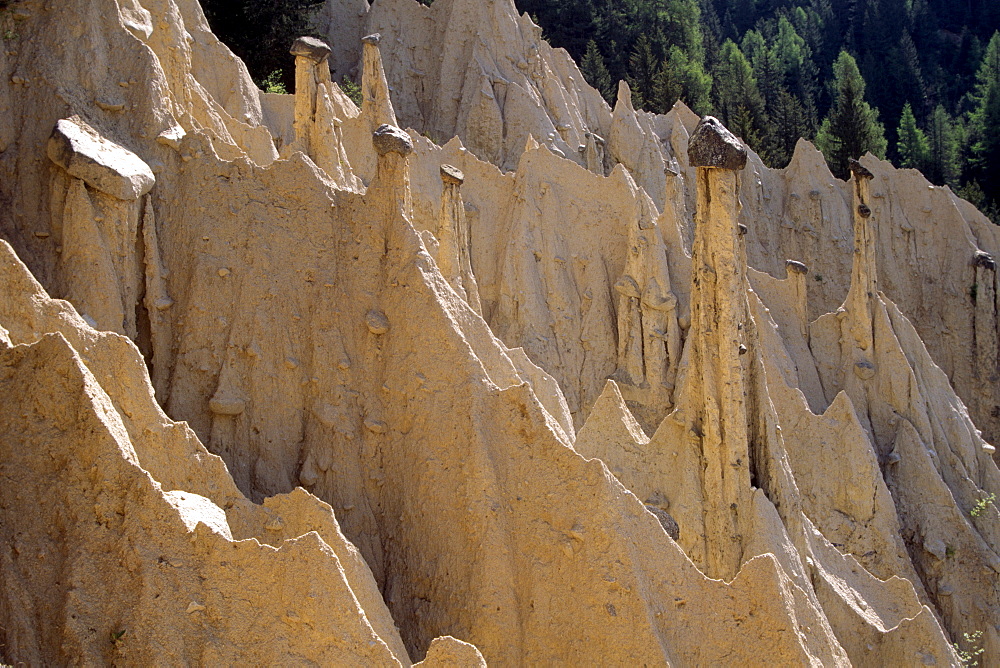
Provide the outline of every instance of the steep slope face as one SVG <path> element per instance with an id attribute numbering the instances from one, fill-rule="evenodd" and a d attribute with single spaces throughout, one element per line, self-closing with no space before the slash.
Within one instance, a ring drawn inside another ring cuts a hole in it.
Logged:
<path id="1" fill-rule="evenodd" d="M 330 0 L 323 9 L 332 37 L 341 25 L 328 17 L 341 16 L 349 23 L 367 10 L 365 31 L 385 34 L 386 75 L 402 121 L 441 141 L 457 134 L 474 154 L 507 170 L 515 168 L 529 134 L 545 147 L 602 175 L 621 162 L 671 223 L 681 225 L 688 250 L 693 234 L 694 183 L 685 145 L 697 119 L 682 105 L 663 117 L 635 110 L 624 82 L 612 113 L 561 50 L 552 50 L 538 36 L 538 30 L 506 0 L 481 3 L 440 0 L 429 8 L 411 0 L 382 1 L 369 10 L 354 4 Z M 878 259 L 886 293 L 915 325 L 937 364 L 943 368 L 989 441 L 1000 440 L 1000 397 L 997 390 L 996 306 L 989 301 L 997 279 L 988 262 L 976 263 L 977 252 L 996 257 L 1000 250 L 998 229 L 947 189 L 933 187 L 914 171 L 892 169 L 880 166 L 872 200 L 882 219 Z M 750 230 L 747 252 L 751 267 L 783 277 L 785 259 L 803 262 L 811 271 L 808 304 L 813 318 L 839 305 L 849 285 L 851 229 L 848 190 L 830 174 L 819 152 L 801 141 L 788 168 L 771 171 L 753 157 L 741 176 L 742 221 Z M 536 362 L 557 374 L 575 414 L 585 416 L 602 384 L 556 370 L 564 355 L 532 348 L 535 334 L 527 325 L 508 332 L 504 322 L 486 318 L 507 344 L 531 351 Z M 578 337 L 557 332 L 554 347 L 580 359 L 587 354 Z M 482 237 L 473 229 L 473 248 L 496 247 L 492 226 L 486 226 Z M 479 211 L 496 210 L 472 198 Z M 975 349 L 955 342 L 977 340 Z M 559 321 L 556 305 L 549 316 Z M 580 294 L 592 287 L 580 284 Z"/>
<path id="2" fill-rule="evenodd" d="M 589 132 L 606 137 L 610 129 L 610 110 L 599 94 L 588 86 L 565 50 L 552 49 L 541 37 L 541 30 L 526 17 L 518 17 L 512 0 L 442 0 L 428 7 L 414 1 L 377 2 L 366 14 L 364 33 L 381 33 L 387 40 L 383 47 L 387 78 L 401 122 L 442 142 L 456 135 L 479 157 L 506 168 L 514 168 L 530 134 L 560 155 L 587 164 L 578 147 L 587 145 Z M 326 29 L 332 44 L 343 43 L 346 38 L 351 50 L 339 54 L 333 66 L 338 73 L 349 72 L 356 62 L 361 34 L 344 34 L 364 9 L 356 3 L 329 1 L 321 12 L 318 26 Z"/>
<path id="3" fill-rule="evenodd" d="M 152 659 L 159 642 L 177 662 L 221 662 L 253 654 L 260 662 L 385 663 L 469 661 L 507 663 L 710 664 L 767 660 L 794 665 L 956 663 L 947 635 L 982 629 L 989 654 L 996 652 L 996 509 L 979 500 L 999 491 L 997 470 L 961 403 L 911 327 L 874 284 L 880 226 L 859 224 L 850 295 L 841 312 L 810 324 L 807 268 L 792 264 L 784 282 L 749 270 L 747 260 L 766 246 L 738 217 L 784 188 L 783 174 L 711 160 L 688 146 L 697 121 L 680 105 L 664 118 L 634 111 L 623 88 L 603 145 L 587 134 L 577 164 L 527 135 L 494 162 L 516 159 L 517 172 L 504 174 L 455 140 L 443 149 L 394 127 L 392 81 L 394 34 L 364 40 L 361 78 L 366 100 L 359 110 L 329 80 L 329 47 L 305 41 L 293 45 L 299 91 L 255 101 L 242 68 L 207 33 L 194 2 L 76 2 L 27 24 L 36 36 L 75 17 L 82 35 L 124 46 L 131 57 L 111 65 L 110 80 L 141 64 L 153 93 L 128 98 L 137 118 L 165 118 L 168 131 L 108 123 L 86 96 L 106 89 L 58 67 L 33 45 L 43 80 L 33 86 L 39 109 L 14 104 L 15 124 L 33 129 L 5 147 L 4 165 L 45 164 L 43 182 L 29 185 L 57 204 L 0 228 L 81 312 L 47 297 L 6 245 L 0 247 L 0 382 L 13 401 L 1 408 L 2 466 L 16 482 L 5 490 L 8 598 L 0 608 L 18 657 L 36 661 Z M 465 82 L 501 66 L 487 61 L 503 44 L 530 44 L 529 24 L 502 1 L 476 5 L 440 0 L 431 8 L 390 2 L 367 17 L 416 18 L 427 39 L 489 24 L 480 46 L 456 48 L 443 72 Z M 544 46 L 528 75 L 549 96 L 523 113 L 529 124 L 550 122 L 569 87 Z M 482 152 L 495 124 L 465 124 L 469 143 Z M 261 599 L 261 622 L 250 629 L 246 591 Z M 134 339 L 152 373 L 125 337 L 92 329 L 82 317 Z M 857 462 L 855 476 L 829 476 L 827 466 Z M 988 322 L 991 293 L 976 298 L 978 322 Z M 862 202 L 875 222 L 887 215 L 865 194 Z M 82 91 L 71 109 L 57 100 L 61 90 Z M 13 180 L 0 186 L 15 200 L 27 196 Z M 49 237 L 28 234 L 39 221 L 51 225 Z M 977 335 L 989 365 L 988 327 Z M 176 629 L 176 640 L 160 641 L 159 628 Z M 462 79 L 472 52 L 480 69 Z M 90 137 L 67 149 L 64 136 Z M 108 628 L 83 626 L 96 615 Z M 982 256 L 975 272 L 993 271 Z"/>
<path id="4" fill-rule="evenodd" d="M 250 658 L 266 663 L 308 660 L 396 665 L 409 660 L 371 574 L 355 548 L 343 536 L 329 507 L 304 493 L 271 499 L 265 507 L 251 505 L 236 489 L 221 460 L 205 450 L 185 424 L 170 421 L 157 406 L 138 350 L 123 337 L 91 330 L 68 304 L 49 299 L 4 241 L 0 243 L 0 332 L 0 380 L 5 398 L 0 418 L 4 496 L 3 528 L 7 545 L 2 572 L 5 655 L 33 663 L 60 663 L 85 657 L 105 662 L 228 662 Z M 287 634 L 288 625 L 299 628 L 293 639 Z"/>

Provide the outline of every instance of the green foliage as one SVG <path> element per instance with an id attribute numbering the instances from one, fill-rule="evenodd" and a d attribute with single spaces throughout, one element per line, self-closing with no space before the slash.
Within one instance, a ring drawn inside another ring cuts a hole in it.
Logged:
<path id="1" fill-rule="evenodd" d="M 286 68 L 291 59 L 289 48 L 296 37 L 310 34 L 309 25 L 311 13 L 324 0 L 201 0 L 201 4 L 214 33 L 236 53 L 246 64 L 254 81 L 263 88 L 263 80 L 277 70 L 284 70 L 282 80 L 287 90 L 294 90 L 294 72 Z"/>
<path id="2" fill-rule="evenodd" d="M 765 105 L 750 65 L 740 49 L 734 42 L 727 40 L 723 45 L 713 78 L 714 82 L 713 97 L 715 111 L 732 132 L 741 137 L 750 145 L 758 145 L 766 130 Z"/>
<path id="3" fill-rule="evenodd" d="M 997 497 L 995 493 L 991 493 L 979 500 L 970 511 L 970 516 L 975 518 L 983 514 L 992 503 L 996 501 Z"/>
<path id="4" fill-rule="evenodd" d="M 962 129 L 947 112 L 942 105 L 938 105 L 931 114 L 926 134 L 928 139 L 930 153 L 929 160 L 925 174 L 930 181 L 939 185 L 948 185 L 954 188 L 958 185 L 962 167 L 961 162 Z"/>
<path id="5" fill-rule="evenodd" d="M 664 113 L 679 98 L 700 113 L 715 112 L 750 135 L 744 137 L 770 166 L 786 164 L 799 137 L 815 138 L 822 118 L 827 120 L 817 141 L 829 152 L 851 143 L 851 136 L 837 137 L 838 121 L 847 122 L 852 111 L 854 124 L 867 132 L 867 149 L 906 165 L 917 164 L 910 146 L 922 130 L 930 147 L 922 168 L 932 182 L 957 188 L 961 184 L 981 184 L 982 206 L 990 209 L 1000 197 L 1000 129 L 1000 97 L 995 93 L 998 67 L 992 35 L 1000 26 L 1000 2 L 979 0 L 957 3 L 951 0 L 615 0 L 516 0 L 518 7 L 539 21 L 553 45 L 565 47 L 579 63 L 594 40 L 610 77 L 612 94 L 617 80 L 626 78 L 633 86 L 636 105 Z M 722 48 L 727 40 L 737 45 L 750 66 L 764 109 L 761 116 L 751 93 L 734 107 L 732 52 Z M 860 97 L 848 91 L 847 100 L 836 72 L 842 50 L 854 55 L 860 81 L 873 83 Z M 585 75 L 603 82 L 594 54 L 590 55 Z M 914 123 L 902 117 L 908 100 Z M 877 109 L 886 126 L 880 126 L 873 110 Z"/>
<path id="6" fill-rule="evenodd" d="M 959 643 L 954 643 L 953 647 L 957 655 L 962 666 L 971 668 L 979 665 L 979 657 L 984 653 L 985 649 L 979 646 L 983 634 L 981 630 L 976 632 L 963 634 L 963 639 L 967 648 L 963 650 Z"/>
<path id="7" fill-rule="evenodd" d="M 834 65 L 834 87 L 836 91 L 835 102 L 820 128 L 816 141 L 818 148 L 822 151 L 835 175 L 843 179 L 848 178 L 848 164 L 850 159 L 856 159 L 869 152 L 881 158 L 885 158 L 886 142 L 883 125 L 878 121 L 878 112 L 865 101 L 866 84 L 859 71 L 855 59 L 843 50 Z"/>
<path id="8" fill-rule="evenodd" d="M 676 101 L 681 100 L 691 109 L 701 115 L 710 113 L 710 95 L 713 85 L 712 77 L 704 70 L 700 62 L 690 59 L 678 46 L 672 46 L 656 78 L 654 93 L 655 109 L 664 113 L 670 109 Z"/>
<path id="9" fill-rule="evenodd" d="M 362 90 L 360 84 L 355 82 L 350 77 L 345 76 L 340 86 L 343 91 L 359 109 L 362 106 L 363 98 Z"/>
<path id="10" fill-rule="evenodd" d="M 918 127 L 910 104 L 906 103 L 903 108 L 902 115 L 897 133 L 897 150 L 900 166 L 907 168 L 914 168 L 925 172 L 930 162 L 931 147 L 926 134 Z"/>
<path id="11" fill-rule="evenodd" d="M 995 203 L 1000 193 L 1000 33 L 994 33 L 987 48 L 981 65 L 977 73 L 977 84 L 972 99 L 975 105 L 969 116 L 970 147 L 972 160 L 970 172 L 983 188 L 987 203 Z"/>
<path id="12" fill-rule="evenodd" d="M 659 72 L 659 65 L 652 49 L 652 43 L 646 35 L 642 35 L 637 41 L 629 59 L 631 75 L 628 79 L 632 94 L 632 101 L 635 108 L 644 108 L 650 110 L 655 110 L 647 101 L 652 104 L 656 79 Z"/>
<path id="13" fill-rule="evenodd" d="M 262 90 L 267 93 L 284 94 L 288 94 L 288 91 L 282 81 L 282 70 L 278 68 L 262 80 Z"/>
<path id="14" fill-rule="evenodd" d="M 602 96 L 608 103 L 613 103 L 614 89 L 610 74 L 607 68 L 603 57 L 595 41 L 591 39 L 588 43 L 586 52 L 580 64 L 580 68 L 584 77 Z"/>

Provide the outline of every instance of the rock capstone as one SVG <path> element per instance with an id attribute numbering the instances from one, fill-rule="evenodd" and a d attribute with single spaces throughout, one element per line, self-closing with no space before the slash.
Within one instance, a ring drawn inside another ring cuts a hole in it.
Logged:
<path id="1" fill-rule="evenodd" d="M 873 174 L 857 160 L 851 159 L 849 162 L 850 172 L 858 179 L 864 178 L 869 179 L 874 178 Z"/>
<path id="2" fill-rule="evenodd" d="M 391 152 L 397 153 L 403 156 L 407 156 L 413 152 L 413 144 L 409 135 L 404 131 L 397 127 L 387 124 L 383 124 L 377 128 L 373 134 L 373 145 L 379 155 L 385 155 Z"/>
<path id="3" fill-rule="evenodd" d="M 975 267 L 980 267 L 991 270 L 996 270 L 996 264 L 995 260 L 991 254 L 983 251 L 977 251 L 974 257 L 973 263 Z"/>
<path id="4" fill-rule="evenodd" d="M 446 184 L 460 185 L 464 183 L 465 178 L 463 172 L 451 165 L 446 164 L 442 164 L 440 168 L 441 179 Z"/>
<path id="5" fill-rule="evenodd" d="M 706 116 L 699 123 L 689 141 L 688 151 L 691 166 L 716 168 L 732 170 L 740 170 L 747 164 L 747 152 L 745 147 L 739 139 L 734 135 L 717 119 L 711 116 Z"/>
<path id="6" fill-rule="evenodd" d="M 155 177 L 149 166 L 134 153 L 101 135 L 77 115 L 58 121 L 48 143 L 47 152 L 49 158 L 73 176 L 81 179 L 93 188 L 121 200 L 134 201 L 149 192 L 155 183 Z"/>
<path id="7" fill-rule="evenodd" d="M 786 267 L 789 272 L 800 274 L 808 274 L 808 267 L 804 264 L 800 262 L 793 260 L 786 260 Z"/>
<path id="8" fill-rule="evenodd" d="M 318 39 L 311 37 L 306 36 L 297 38 L 294 42 L 289 52 L 293 55 L 309 58 L 317 63 L 323 62 L 331 53 L 331 49 L 328 44 Z"/>

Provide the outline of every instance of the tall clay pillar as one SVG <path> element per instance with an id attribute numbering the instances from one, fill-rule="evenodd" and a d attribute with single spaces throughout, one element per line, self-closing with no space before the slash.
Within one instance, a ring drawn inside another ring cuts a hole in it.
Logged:
<path id="1" fill-rule="evenodd" d="M 413 151 L 413 145 L 410 136 L 400 128 L 384 123 L 373 134 L 373 146 L 378 157 L 376 177 L 370 189 L 372 195 L 378 194 L 380 203 L 394 215 L 402 215 L 408 218 L 412 213 L 412 202 L 409 179 L 408 157 Z"/>
<path id="2" fill-rule="evenodd" d="M 699 433 L 702 451 L 702 480 L 705 539 L 705 566 L 708 576 L 732 580 L 742 563 L 742 529 L 750 515 L 751 487 L 747 419 L 747 359 L 746 332 L 749 320 L 745 270 L 741 257 L 737 218 L 738 204 L 737 172 L 746 165 L 746 149 L 716 118 L 705 117 L 692 135 L 688 149 L 691 165 L 697 167 L 697 210 L 695 238 L 692 255 L 693 277 L 690 338 L 692 342 L 693 398 L 698 414 L 693 429 Z"/>
<path id="3" fill-rule="evenodd" d="M 295 57 L 295 112 L 294 121 L 295 139 L 297 147 L 308 155 L 313 155 L 314 151 L 311 140 L 317 112 L 317 95 L 320 85 L 329 83 L 331 79 L 327 59 L 331 51 L 329 46 L 320 40 L 310 37 L 300 37 L 295 40 L 290 51 Z"/>
<path id="4" fill-rule="evenodd" d="M 795 288 L 795 300 L 794 304 L 796 315 L 799 321 L 800 329 L 800 333 L 805 341 L 808 341 L 808 327 L 809 321 L 808 317 L 807 284 L 806 278 L 808 274 L 808 267 L 804 264 L 800 262 L 792 260 L 786 260 L 786 278 L 792 280 Z"/>
<path id="5" fill-rule="evenodd" d="M 381 37 L 377 33 L 363 37 L 362 96 L 362 114 L 368 121 L 373 130 L 381 125 L 386 124 L 396 126 L 397 122 L 389 95 L 389 90 L 382 62 L 379 45 Z"/>
<path id="6" fill-rule="evenodd" d="M 870 182 L 874 175 L 855 160 L 851 160 L 850 165 L 852 176 L 854 235 L 854 252 L 851 281 L 849 293 L 844 305 L 850 315 L 851 333 L 854 345 L 871 355 L 874 340 L 873 329 L 873 300 L 878 290 L 876 262 L 875 226 L 870 205 Z"/>
<path id="7" fill-rule="evenodd" d="M 450 165 L 442 165 L 440 171 L 443 187 L 438 229 L 439 257 L 438 265 L 443 275 L 456 292 L 481 316 L 482 311 L 477 284 L 471 267 L 470 246 L 470 238 L 461 189 L 465 175 L 458 169 Z"/>

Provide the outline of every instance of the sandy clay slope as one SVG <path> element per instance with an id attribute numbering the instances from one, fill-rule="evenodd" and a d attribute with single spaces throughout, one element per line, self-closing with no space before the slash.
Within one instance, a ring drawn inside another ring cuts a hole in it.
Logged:
<path id="1" fill-rule="evenodd" d="M 265 95 L 211 31 L 196 0 L 17 0 L 3 16 L 17 31 L 0 59 L 0 426 L 0 653 L 7 662 L 112 664 L 509 665 L 958 665 L 961 651 L 981 650 L 984 665 L 1000 661 L 1000 479 L 990 443 L 1000 432 L 996 262 L 1000 235 L 974 208 L 914 173 L 865 157 L 847 183 L 833 179 L 815 148 L 802 141 L 786 170 L 769 170 L 723 127 L 678 105 L 664 117 L 633 109 L 624 83 L 612 110 L 510 0 L 327 2 L 315 18 L 333 47 L 312 39 L 290 44 L 297 93 Z M 357 108 L 334 81 L 347 72 L 361 80 L 365 102 Z"/>

